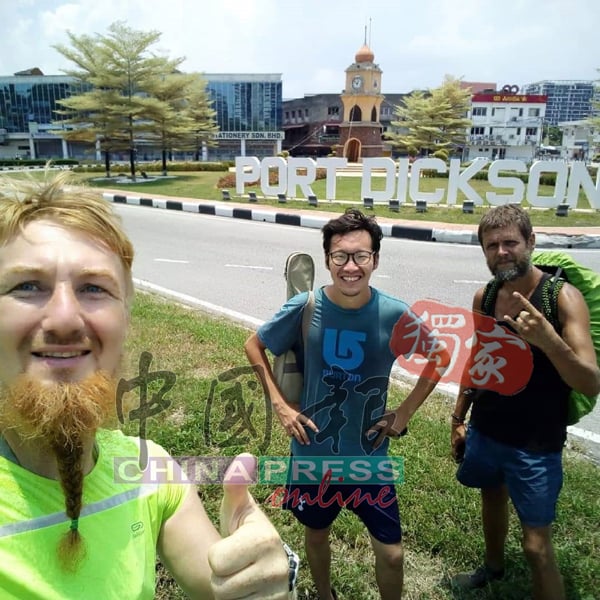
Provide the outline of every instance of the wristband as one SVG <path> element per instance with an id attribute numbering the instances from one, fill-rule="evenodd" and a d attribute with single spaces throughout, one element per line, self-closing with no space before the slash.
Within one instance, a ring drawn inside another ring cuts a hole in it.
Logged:
<path id="1" fill-rule="evenodd" d="M 465 418 L 462 418 L 456 415 L 457 414 L 452 414 L 451 417 L 453 424 L 464 424 L 465 420 Z"/>
<path id="2" fill-rule="evenodd" d="M 297 580 L 299 570 L 300 562 L 298 555 L 294 552 L 291 549 L 286 543 L 282 542 L 282 545 L 288 559 L 289 577 L 289 592 L 293 592 L 295 588 Z"/>

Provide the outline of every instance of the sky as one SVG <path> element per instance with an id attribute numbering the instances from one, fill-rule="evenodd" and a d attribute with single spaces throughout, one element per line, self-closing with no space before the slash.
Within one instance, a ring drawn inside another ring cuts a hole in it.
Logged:
<path id="1" fill-rule="evenodd" d="M 382 93 L 403 93 L 440 86 L 446 74 L 466 81 L 496 82 L 498 88 L 543 80 L 600 79 L 600 56 L 598 38 L 600 27 L 600 1 L 591 0 L 362 0 L 127 0 L 0 0 L 0 76 L 38 66 L 46 75 L 60 74 L 71 65 L 51 46 L 68 43 L 67 30 L 75 34 L 104 34 L 112 22 L 123 21 L 131 28 L 143 31 L 157 30 L 163 35 L 153 49 L 172 58 L 186 57 L 180 68 L 187 72 L 222 73 L 281 73 L 284 99 L 319 93 L 341 93 L 345 83 L 345 71 L 366 39 L 375 55 L 375 62 L 382 70 Z"/>

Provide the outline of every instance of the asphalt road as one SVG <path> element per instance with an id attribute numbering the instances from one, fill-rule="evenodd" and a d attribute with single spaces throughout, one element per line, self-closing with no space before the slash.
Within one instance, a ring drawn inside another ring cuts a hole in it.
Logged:
<path id="1" fill-rule="evenodd" d="M 321 237 L 318 229 L 312 229 L 140 207 L 118 205 L 117 209 L 123 216 L 125 226 L 138 252 L 134 264 L 134 277 L 179 295 L 207 309 L 225 314 L 250 326 L 254 326 L 272 316 L 286 299 L 283 269 L 287 255 L 293 251 L 302 250 L 311 253 L 317 265 L 316 285 L 326 284 L 329 279 L 322 258 Z M 373 285 L 412 304 L 418 300 L 430 298 L 451 306 L 470 308 L 473 292 L 490 278 L 479 247 L 467 245 L 419 242 L 384 237 L 379 267 L 371 280 Z M 593 413 L 578 424 L 578 438 L 600 458 L 600 404 Z M 600 252 L 596 250 L 569 250 L 575 259 L 596 271 L 600 271 Z M 587 436 L 593 443 L 585 442 Z"/>

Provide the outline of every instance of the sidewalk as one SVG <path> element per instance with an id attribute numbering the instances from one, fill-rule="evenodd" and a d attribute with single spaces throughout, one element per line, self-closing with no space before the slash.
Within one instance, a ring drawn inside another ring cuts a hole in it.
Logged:
<path id="1" fill-rule="evenodd" d="M 120 190 L 104 189 L 103 197 L 111 202 L 188 212 L 305 227 L 320 228 L 331 218 L 340 214 L 325 211 L 328 201 L 321 201 L 322 210 L 306 211 L 280 206 L 240 203 L 232 201 L 220 201 L 165 197 L 153 198 L 126 193 Z M 477 235 L 477 225 L 396 219 L 377 217 L 385 236 L 423 241 L 469 244 L 478 244 Z M 537 248 L 600 248 L 600 227 L 535 227 Z"/>

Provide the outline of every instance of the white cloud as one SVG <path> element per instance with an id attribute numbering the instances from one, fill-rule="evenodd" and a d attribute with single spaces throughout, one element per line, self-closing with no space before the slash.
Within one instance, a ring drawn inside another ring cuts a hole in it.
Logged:
<path id="1" fill-rule="evenodd" d="M 383 91 L 389 93 L 439 85 L 446 74 L 474 81 L 518 84 L 545 79 L 596 79 L 600 62 L 596 49 L 597 26 L 600 21 L 600 4 L 593 0 L 545 0 L 505 0 L 501 3 L 478 0 L 420 0 L 373 0 L 367 5 L 357 0 L 347 0 L 343 3 L 309 0 L 294 4 L 283 0 L 222 0 L 215 2 L 198 2 L 194 0 L 17 0 L 0 2 L 0 74 L 8 74 L 38 65 L 48 75 L 68 67 L 61 55 L 52 48 L 52 44 L 67 43 L 66 29 L 78 34 L 104 33 L 111 22 L 122 20 L 135 29 L 163 32 L 158 48 L 172 57 L 186 57 L 183 68 L 189 71 L 220 72 L 282 72 L 285 98 L 320 92 L 338 93 L 344 85 L 344 71 L 364 41 L 365 27 L 370 21 L 370 43 L 383 73 Z"/>

